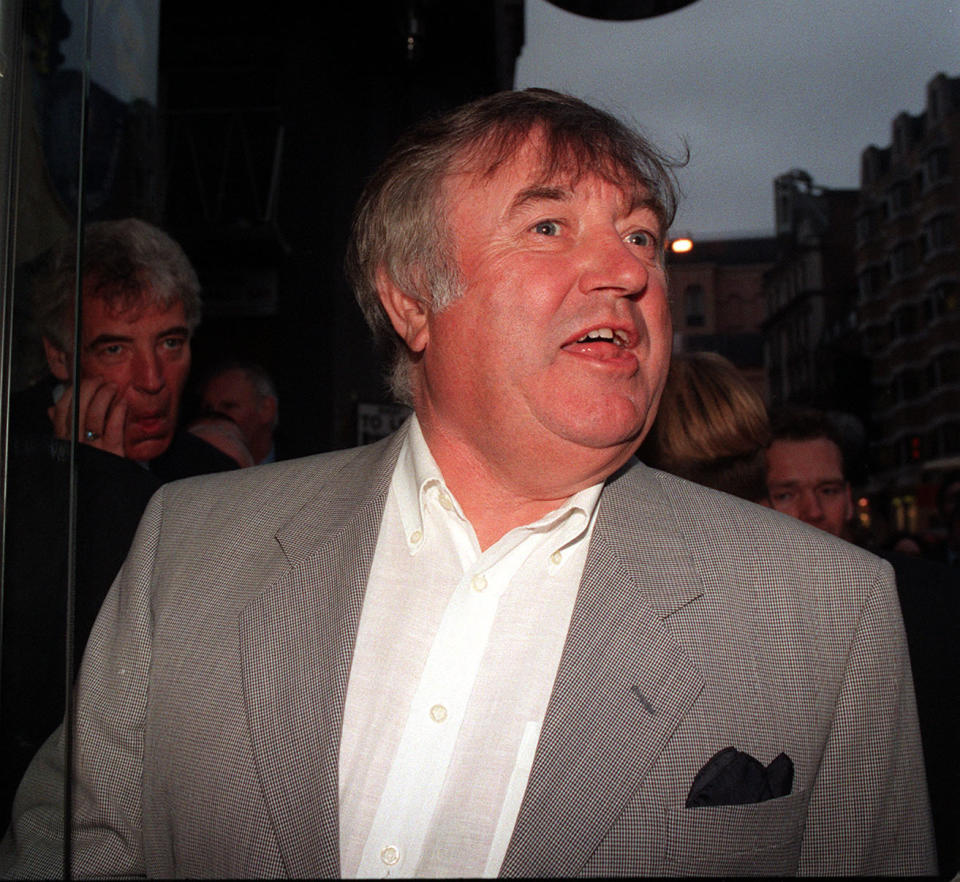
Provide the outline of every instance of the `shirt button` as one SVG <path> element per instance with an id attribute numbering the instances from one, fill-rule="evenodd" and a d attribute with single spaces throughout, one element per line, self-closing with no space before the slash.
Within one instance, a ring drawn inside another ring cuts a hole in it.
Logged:
<path id="1" fill-rule="evenodd" d="M 471 588 L 478 593 L 484 591 L 487 586 L 487 580 L 484 575 L 478 574 L 471 579 Z"/>
<path id="2" fill-rule="evenodd" d="M 380 856 L 383 863 L 388 866 L 393 866 L 398 862 L 400 857 L 398 849 L 392 846 L 388 846 L 382 849 Z"/>
<path id="3" fill-rule="evenodd" d="M 443 705 L 437 704 L 430 708 L 429 714 L 432 720 L 437 723 L 441 723 L 444 722 L 448 714 L 446 709 Z"/>
<path id="4" fill-rule="evenodd" d="M 440 493 L 439 500 L 440 504 L 445 510 L 450 511 L 453 509 L 453 502 L 450 496 L 445 493 Z"/>
<path id="5" fill-rule="evenodd" d="M 559 565 L 562 560 L 562 555 L 560 551 L 556 551 L 551 554 L 550 559 L 551 563 L 555 565 Z"/>
<path id="6" fill-rule="evenodd" d="M 419 530 L 415 530 L 410 534 L 409 541 L 413 544 L 418 544 L 422 539 L 422 532 Z"/>

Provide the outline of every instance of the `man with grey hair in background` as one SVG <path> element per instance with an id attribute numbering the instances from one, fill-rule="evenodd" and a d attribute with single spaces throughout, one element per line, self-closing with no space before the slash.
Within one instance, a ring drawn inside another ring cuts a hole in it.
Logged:
<path id="1" fill-rule="evenodd" d="M 65 642 L 70 448 L 74 398 L 78 409 L 76 553 L 73 645 L 78 660 L 99 607 L 126 554 L 148 499 L 164 481 L 237 467 L 227 455 L 178 427 L 181 397 L 190 367 L 190 341 L 201 316 L 200 284 L 183 249 L 164 232 L 140 219 L 129 219 L 88 224 L 81 243 L 81 319 L 74 353 L 74 310 L 78 244 L 75 236 L 60 240 L 45 257 L 32 286 L 34 312 L 51 376 L 12 397 L 4 581 L 2 748 L 4 757 L 0 817 L 6 817 L 14 788 L 34 751 L 63 718 L 65 661 L 58 649 Z"/>
<path id="2" fill-rule="evenodd" d="M 537 89 L 488 96 L 416 127 L 394 148 L 361 197 L 347 266 L 369 322 L 395 347 L 393 378 L 415 413 L 396 434 L 369 446 L 164 486 L 154 498 L 92 636 L 79 681 L 70 854 L 75 875 L 305 877 L 917 874 L 936 868 L 910 672 L 890 566 L 869 554 L 769 510 L 641 465 L 633 455 L 653 421 L 669 364 L 671 339 L 664 247 L 676 200 L 670 161 L 614 117 L 569 96 Z M 56 796 L 64 773 L 62 731 L 39 752 L 18 793 L 14 821 L 0 848 L 0 869 L 19 876 L 62 873 L 65 836 Z"/>
<path id="3" fill-rule="evenodd" d="M 279 403 L 276 388 L 272 379 L 263 367 L 251 362 L 237 360 L 220 363 L 209 372 L 200 386 L 200 400 L 201 412 L 209 414 L 220 414 L 233 420 L 239 428 L 253 457 L 254 464 L 263 464 L 277 461 L 275 433 L 279 418 Z"/>

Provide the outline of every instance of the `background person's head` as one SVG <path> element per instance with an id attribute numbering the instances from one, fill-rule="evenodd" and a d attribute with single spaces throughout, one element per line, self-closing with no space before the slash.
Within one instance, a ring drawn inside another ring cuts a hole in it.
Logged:
<path id="1" fill-rule="evenodd" d="M 477 100 L 436 119 L 426 121 L 403 136 L 366 187 L 357 208 L 345 265 L 359 304 L 376 339 L 390 350 L 391 388 L 398 401 L 413 404 L 409 366 L 415 357 L 393 326 L 380 300 L 384 277 L 437 313 L 451 304 L 462 292 L 463 284 L 449 225 L 449 203 L 443 188 L 451 174 L 468 171 L 490 178 L 516 155 L 518 148 L 535 133 L 542 137 L 541 182 L 593 173 L 626 188 L 642 192 L 659 220 L 660 233 L 666 233 L 676 210 L 677 193 L 671 168 L 676 164 L 616 118 L 573 97 L 538 88 L 500 93 Z"/>
<path id="2" fill-rule="evenodd" d="M 234 361 L 218 365 L 207 376 L 200 388 L 200 403 L 202 412 L 225 414 L 233 420 L 243 434 L 255 462 L 262 462 L 273 448 L 274 432 L 278 422 L 278 397 L 273 381 L 263 368 L 253 363 Z"/>
<path id="3" fill-rule="evenodd" d="M 79 380 L 94 376 L 116 385 L 116 395 L 126 399 L 127 411 L 124 432 L 124 456 L 149 461 L 167 450 L 176 427 L 182 393 L 190 367 L 190 338 L 201 317 L 200 286 L 195 272 L 181 247 L 162 231 L 142 220 L 132 219 L 92 223 L 85 228 L 82 243 L 82 294 L 79 336 Z M 59 381 L 73 383 L 73 318 L 77 240 L 71 236 L 53 247 L 34 283 L 34 308 L 50 370 Z"/>
<path id="4" fill-rule="evenodd" d="M 834 424 L 824 412 L 808 408 L 786 408 L 772 415 L 772 441 L 766 452 L 768 500 L 771 507 L 842 538 L 849 537 L 850 523 L 854 512 L 850 486 L 846 476 L 842 437 Z"/>
<path id="5" fill-rule="evenodd" d="M 648 464 L 704 485 L 753 501 L 760 501 L 767 496 L 764 451 L 770 440 L 770 428 L 765 404 L 759 394 L 731 362 L 718 354 L 709 352 L 691 352 L 674 354 L 655 421 L 639 452 L 640 457 Z"/>

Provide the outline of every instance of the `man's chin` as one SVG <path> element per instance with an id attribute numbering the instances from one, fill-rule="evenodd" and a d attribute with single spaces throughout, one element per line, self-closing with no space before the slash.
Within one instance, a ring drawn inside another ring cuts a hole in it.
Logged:
<path id="1" fill-rule="evenodd" d="M 172 440 L 172 435 L 166 435 L 159 438 L 133 439 L 125 440 L 124 449 L 125 457 L 131 459 L 143 462 L 153 460 L 166 452 Z"/>

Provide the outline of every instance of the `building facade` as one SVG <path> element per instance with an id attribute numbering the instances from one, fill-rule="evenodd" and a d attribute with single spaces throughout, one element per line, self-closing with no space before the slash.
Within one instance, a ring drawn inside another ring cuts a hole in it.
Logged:
<path id="1" fill-rule="evenodd" d="M 774 259 L 775 241 L 771 236 L 694 242 L 690 252 L 669 254 L 669 288 L 674 331 L 674 347 L 676 351 L 713 351 L 725 356 L 739 368 L 766 400 L 767 394 L 761 326 L 764 316 L 763 280 Z"/>
<path id="2" fill-rule="evenodd" d="M 938 479 L 947 469 L 960 467 L 960 230 L 960 80 L 940 73 L 927 84 L 925 111 L 915 116 L 905 112 L 893 118 L 891 145 L 866 147 L 861 156 L 861 189 L 856 218 L 856 268 L 858 287 L 858 314 L 864 349 L 871 362 L 870 492 L 888 501 L 895 527 L 913 530 L 929 527 L 935 514 L 935 490 Z"/>
<path id="3" fill-rule="evenodd" d="M 819 187 L 803 170 L 792 170 L 774 180 L 776 240 L 776 260 L 764 279 L 766 317 L 763 324 L 771 407 L 797 403 L 850 414 L 862 420 L 865 416 L 864 388 L 867 373 L 857 338 L 856 317 L 856 286 L 852 260 L 854 219 L 858 191 Z"/>

